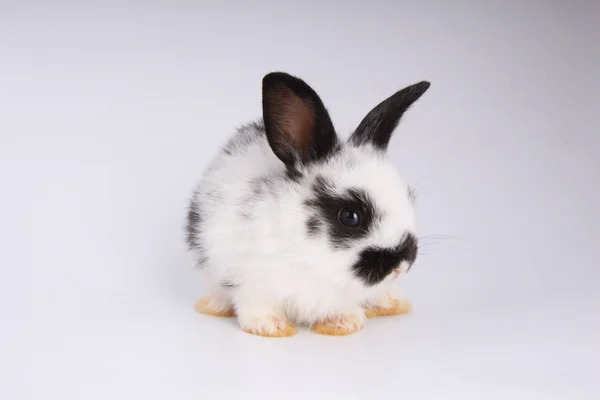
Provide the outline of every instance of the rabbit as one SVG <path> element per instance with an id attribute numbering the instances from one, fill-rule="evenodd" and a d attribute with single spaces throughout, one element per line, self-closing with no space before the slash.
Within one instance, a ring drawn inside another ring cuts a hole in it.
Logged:
<path id="1" fill-rule="evenodd" d="M 196 303 L 196 311 L 214 316 L 237 317 L 240 328 L 248 333 L 269 337 L 286 337 L 297 333 L 296 325 L 308 326 L 313 332 L 326 335 L 349 335 L 362 329 L 367 318 L 407 313 L 412 307 L 409 300 L 392 296 L 393 286 L 399 276 L 408 272 L 416 259 L 418 251 L 413 200 L 410 189 L 386 155 L 388 144 L 399 121 L 408 108 L 428 90 L 430 82 L 423 81 L 396 92 L 371 110 L 347 139 L 338 137 L 326 108 L 317 93 L 302 79 L 283 72 L 270 72 L 262 78 L 262 118 L 242 127 L 228 140 L 208 166 L 193 194 L 189 208 L 186 226 L 187 243 L 195 261 L 210 285 L 208 295 Z"/>

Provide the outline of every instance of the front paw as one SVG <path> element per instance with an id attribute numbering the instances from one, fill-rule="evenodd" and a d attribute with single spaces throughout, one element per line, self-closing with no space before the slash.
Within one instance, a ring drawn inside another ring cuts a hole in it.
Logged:
<path id="1" fill-rule="evenodd" d="M 397 299 L 390 296 L 386 295 L 375 302 L 365 305 L 364 309 L 366 315 L 369 319 L 378 317 L 399 315 L 406 314 L 412 311 L 412 303 L 406 298 Z"/>
<path id="2" fill-rule="evenodd" d="M 284 316 L 263 316 L 259 317 L 245 318 L 240 319 L 240 327 L 246 332 L 255 335 L 266 337 L 286 337 L 293 336 L 297 331 L 296 327 Z"/>
<path id="3" fill-rule="evenodd" d="M 364 325 L 365 316 L 362 310 L 360 312 L 345 314 L 335 317 L 326 319 L 315 323 L 312 327 L 312 331 L 321 335 L 336 336 L 344 336 L 352 334 L 362 329 Z"/>

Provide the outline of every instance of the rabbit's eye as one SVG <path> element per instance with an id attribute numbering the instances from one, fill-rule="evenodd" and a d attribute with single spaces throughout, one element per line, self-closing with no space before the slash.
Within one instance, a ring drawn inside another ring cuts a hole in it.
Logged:
<path id="1" fill-rule="evenodd" d="M 339 219 L 342 224 L 346 226 L 354 228 L 359 226 L 361 218 L 359 212 L 351 209 L 341 209 L 339 213 Z"/>

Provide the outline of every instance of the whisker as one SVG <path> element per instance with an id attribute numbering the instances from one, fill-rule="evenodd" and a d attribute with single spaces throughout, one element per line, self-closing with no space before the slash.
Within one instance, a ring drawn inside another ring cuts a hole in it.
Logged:
<path id="1" fill-rule="evenodd" d="M 461 236 L 444 234 L 432 234 L 428 235 L 418 236 L 419 241 L 422 240 L 435 240 L 458 239 L 462 238 Z"/>
<path id="2" fill-rule="evenodd" d="M 422 194 L 424 192 L 428 189 L 428 186 L 419 187 L 413 186 L 411 188 L 411 195 L 413 199 L 417 200 Z"/>
<path id="3" fill-rule="evenodd" d="M 312 216 L 311 215 L 306 213 L 302 211 L 287 207 L 281 206 L 282 205 L 278 206 L 283 209 L 290 210 L 288 211 L 293 211 L 299 213 L 308 217 Z"/>

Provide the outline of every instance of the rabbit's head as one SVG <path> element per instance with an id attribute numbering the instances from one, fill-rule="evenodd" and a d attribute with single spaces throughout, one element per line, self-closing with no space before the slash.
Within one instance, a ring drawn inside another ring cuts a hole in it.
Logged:
<path id="1" fill-rule="evenodd" d="M 348 272 L 349 279 L 369 287 L 394 278 L 400 273 L 408 271 L 416 259 L 418 246 L 415 230 L 415 218 L 410 189 L 387 157 L 386 152 L 391 136 L 404 112 L 429 88 L 430 84 L 424 81 L 398 91 L 371 110 L 346 141 L 338 137 L 325 106 L 314 90 L 303 81 L 284 73 L 277 72 L 266 75 L 263 80 L 263 112 L 264 126 L 268 142 L 272 150 L 285 166 L 290 184 L 300 187 L 303 224 L 303 240 L 322 244 L 323 259 L 340 266 L 322 266 L 322 268 L 341 268 Z M 347 260 L 341 264 L 334 260 Z"/>

